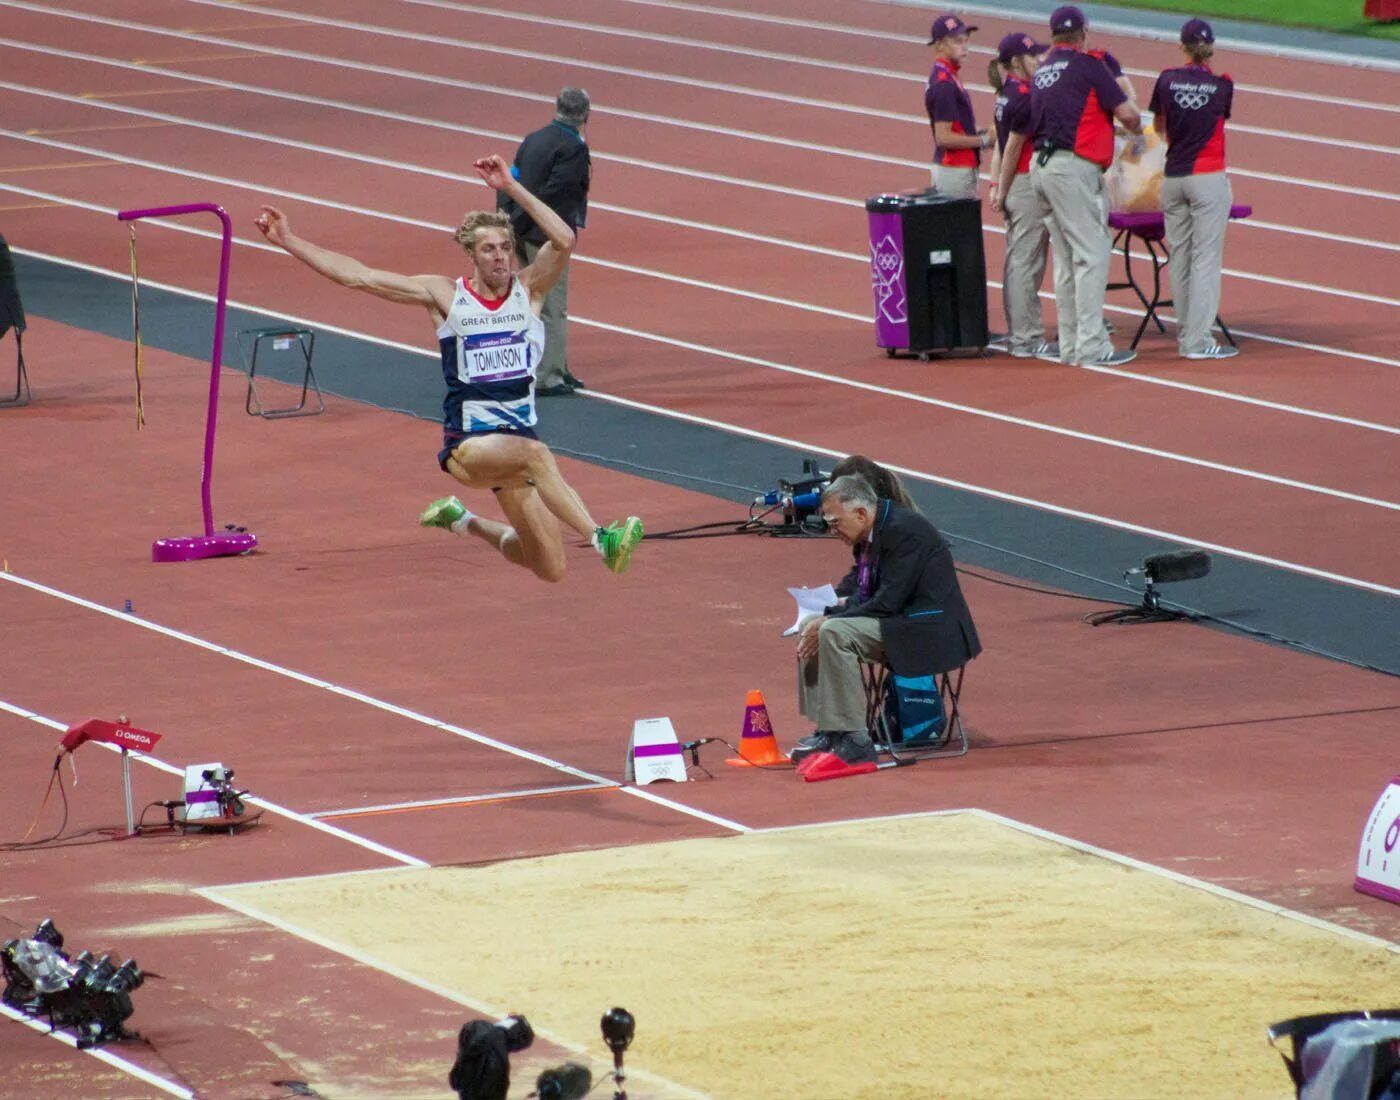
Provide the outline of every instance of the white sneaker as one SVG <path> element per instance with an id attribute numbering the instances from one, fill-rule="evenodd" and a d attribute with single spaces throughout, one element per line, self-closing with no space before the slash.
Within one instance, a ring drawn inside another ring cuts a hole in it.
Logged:
<path id="1" fill-rule="evenodd" d="M 1082 365 L 1089 366 L 1097 366 L 1110 367 L 1121 366 L 1131 362 L 1137 357 L 1137 351 L 1128 349 L 1111 351 L 1107 357 L 1096 360 L 1087 361 Z"/>
<path id="2" fill-rule="evenodd" d="M 1181 357 L 1190 360 L 1215 360 L 1233 358 L 1239 354 L 1239 349 L 1233 346 L 1216 344 L 1212 344 L 1199 352 L 1184 352 Z"/>

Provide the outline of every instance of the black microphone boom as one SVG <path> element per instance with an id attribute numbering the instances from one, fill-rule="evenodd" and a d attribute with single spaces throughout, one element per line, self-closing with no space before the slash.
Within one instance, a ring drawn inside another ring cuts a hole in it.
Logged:
<path id="1" fill-rule="evenodd" d="M 1211 560 L 1209 554 L 1201 550 L 1184 550 L 1171 552 L 1150 557 L 1145 560 L 1143 570 L 1150 581 L 1159 584 L 1198 579 L 1209 574 L 1211 567 Z"/>

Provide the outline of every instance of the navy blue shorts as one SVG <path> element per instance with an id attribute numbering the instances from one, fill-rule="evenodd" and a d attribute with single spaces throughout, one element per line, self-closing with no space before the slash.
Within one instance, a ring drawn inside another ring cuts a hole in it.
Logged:
<path id="1" fill-rule="evenodd" d="M 506 434 L 538 441 L 538 435 L 532 427 L 501 427 L 466 433 L 445 433 L 443 446 L 438 455 L 438 464 L 443 471 L 447 472 L 446 462 L 457 446 L 466 439 L 493 434 Z"/>

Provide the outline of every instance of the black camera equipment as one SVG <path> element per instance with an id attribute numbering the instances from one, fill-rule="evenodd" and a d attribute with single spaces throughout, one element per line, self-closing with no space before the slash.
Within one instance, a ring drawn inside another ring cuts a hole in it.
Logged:
<path id="1" fill-rule="evenodd" d="M 6 983 L 0 1001 L 32 1017 L 47 1016 L 52 1029 L 66 1028 L 74 1031 L 79 1049 L 87 1049 L 112 1040 L 138 1037 L 123 1026 L 134 1010 L 130 994 L 144 984 L 145 975 L 134 960 L 129 959 L 117 966 L 107 954 L 95 960 L 90 952 L 83 952 L 75 960 L 62 951 L 64 939 L 50 919 L 45 919 L 29 939 L 13 939 L 0 946 L 0 967 Z"/>
<path id="2" fill-rule="evenodd" d="M 1162 607 L 1155 585 L 1197 579 L 1209 574 L 1211 566 L 1210 554 L 1202 550 L 1181 550 L 1146 558 L 1142 566 L 1125 571 L 1123 577 L 1125 581 L 1135 576 L 1142 576 L 1144 580 L 1143 603 L 1138 607 L 1099 612 L 1086 616 L 1086 621 L 1095 626 L 1111 623 L 1120 624 L 1172 621 L 1196 621 L 1197 615 Z"/>
<path id="3" fill-rule="evenodd" d="M 499 1021 L 473 1020 L 463 1025 L 459 1033 L 456 1059 L 449 1075 L 449 1084 L 457 1093 L 459 1100 L 505 1100 L 510 1084 L 509 1055 L 529 1047 L 533 1043 L 534 1033 L 525 1017 L 515 1013 Z"/>
<path id="4" fill-rule="evenodd" d="M 612 1052 L 614 1061 L 612 1076 L 615 1085 L 614 1100 L 628 1100 L 624 1089 L 625 1075 L 623 1068 L 623 1054 L 629 1047 L 635 1033 L 635 1020 L 631 1013 L 621 1007 L 614 1007 L 601 1018 L 601 1028 L 604 1041 Z"/>
<path id="5" fill-rule="evenodd" d="M 234 769 L 218 768 L 206 769 L 201 772 L 201 778 L 216 794 L 221 817 L 242 817 L 246 808 L 241 796 L 249 792 L 239 791 L 233 785 Z"/>
<path id="6" fill-rule="evenodd" d="M 540 1100 L 582 1100 L 592 1088 L 592 1073 L 588 1068 L 578 1063 L 566 1062 L 560 1066 L 543 1071 L 537 1079 L 534 1095 Z"/>
<path id="7" fill-rule="evenodd" d="M 750 508 L 751 522 L 775 510 L 781 510 L 784 528 L 800 528 L 802 533 L 824 534 L 825 524 L 821 516 L 821 496 L 830 479 L 830 475 L 820 470 L 817 459 L 808 458 L 803 461 L 802 477 L 794 481 L 780 479 L 777 488 L 755 498 Z"/>

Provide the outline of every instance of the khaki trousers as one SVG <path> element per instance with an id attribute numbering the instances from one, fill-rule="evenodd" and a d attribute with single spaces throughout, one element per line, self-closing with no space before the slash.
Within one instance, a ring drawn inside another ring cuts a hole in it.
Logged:
<path id="1" fill-rule="evenodd" d="M 1178 323 L 1178 345 L 1181 355 L 1203 351 L 1214 342 L 1210 332 L 1219 311 L 1224 239 L 1232 200 L 1231 185 L 1225 171 L 1190 176 L 1165 178 L 1162 188 L 1162 203 L 1167 241 L 1170 252 L 1170 272 L 1173 300 Z"/>
<path id="2" fill-rule="evenodd" d="M 1039 294 L 1047 264 L 1049 235 L 1033 192 L 1029 173 L 1015 175 L 1011 186 L 1003 200 L 1006 234 L 1006 252 L 1003 273 L 1003 303 L 1007 326 L 1009 351 L 1029 353 L 1044 340 L 1045 333 Z"/>
<path id="3" fill-rule="evenodd" d="M 1107 203 L 1101 169 L 1094 163 L 1064 150 L 1055 153 L 1042 167 L 1038 153 L 1032 160 L 1030 173 L 1037 211 L 1046 218 L 1054 257 L 1054 277 L 1061 361 L 1077 365 L 1100 361 L 1112 353 L 1113 346 L 1104 323 L 1103 312 L 1111 254 L 1111 239 L 1107 224 Z"/>
<path id="4" fill-rule="evenodd" d="M 931 181 L 937 192 L 953 197 L 962 198 L 978 198 L 978 173 L 976 168 L 951 168 L 940 165 L 933 165 L 931 171 Z"/>
<path id="5" fill-rule="evenodd" d="M 543 388 L 563 384 L 567 370 L 567 301 L 569 268 L 567 263 L 558 281 L 545 297 L 541 312 L 546 334 L 544 352 L 536 373 L 536 387 Z M 543 246 L 526 241 L 517 241 L 517 259 L 522 267 L 532 264 Z"/>
<path id="6" fill-rule="evenodd" d="M 812 721 L 816 730 L 853 732 L 866 730 L 866 702 L 859 664 L 861 660 L 876 662 L 883 660 L 884 650 L 879 620 L 873 617 L 825 618 L 818 627 L 819 647 L 816 657 L 798 663 L 798 699 L 800 712 Z"/>

